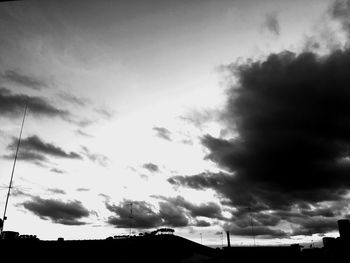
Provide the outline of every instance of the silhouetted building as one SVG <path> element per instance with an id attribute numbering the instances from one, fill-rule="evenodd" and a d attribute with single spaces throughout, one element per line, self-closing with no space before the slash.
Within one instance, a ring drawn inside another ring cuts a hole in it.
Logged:
<path id="1" fill-rule="evenodd" d="M 323 244 L 324 248 L 334 248 L 336 245 L 336 239 L 332 237 L 325 237 L 321 240 L 323 240 Z"/>
<path id="2" fill-rule="evenodd" d="M 346 240 L 350 240 L 350 221 L 347 219 L 341 219 L 339 220 L 338 221 L 338 226 L 340 237 L 341 239 Z"/>
<path id="3" fill-rule="evenodd" d="M 10 240 L 17 239 L 19 236 L 19 232 L 11 231 L 3 231 L 2 234 L 1 238 L 6 240 Z"/>
<path id="4" fill-rule="evenodd" d="M 302 246 L 299 244 L 291 244 L 290 246 L 291 250 L 293 250 L 295 252 L 300 252 L 303 247 L 304 246 Z"/>
<path id="5" fill-rule="evenodd" d="M 24 234 L 26 235 L 19 235 L 18 239 L 25 240 L 38 240 L 37 236 L 35 235 L 28 235 Z"/>

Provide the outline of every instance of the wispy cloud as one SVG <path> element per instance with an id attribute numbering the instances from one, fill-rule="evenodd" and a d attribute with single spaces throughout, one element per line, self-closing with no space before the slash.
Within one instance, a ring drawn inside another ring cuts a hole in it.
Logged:
<path id="1" fill-rule="evenodd" d="M 113 111 L 105 109 L 106 108 L 99 108 L 95 109 L 95 112 L 99 114 L 101 116 L 107 119 L 111 119 L 114 115 L 115 113 Z"/>
<path id="2" fill-rule="evenodd" d="M 50 171 L 58 174 L 63 174 L 66 172 L 60 169 L 55 168 L 51 168 Z"/>
<path id="3" fill-rule="evenodd" d="M 188 112 L 184 115 L 179 117 L 181 118 L 180 119 L 192 124 L 196 127 L 201 129 L 205 127 L 205 123 L 206 124 L 213 121 L 218 121 L 220 117 L 220 111 L 216 109 L 204 109 L 202 110 L 192 110 Z"/>
<path id="4" fill-rule="evenodd" d="M 159 172 L 159 169 L 158 165 L 151 163 L 146 163 L 141 166 L 150 172 L 155 173 L 155 172 Z"/>
<path id="5" fill-rule="evenodd" d="M 2 78 L 10 82 L 35 90 L 40 90 L 44 88 L 49 88 L 48 84 L 44 81 L 40 79 L 33 77 L 34 76 L 25 75 L 13 70 L 7 70 L 2 74 Z"/>
<path id="6" fill-rule="evenodd" d="M 76 191 L 83 192 L 90 191 L 90 189 L 86 188 L 77 188 Z"/>
<path id="7" fill-rule="evenodd" d="M 172 141 L 171 136 L 171 132 L 167 129 L 163 127 L 153 127 L 153 130 L 156 131 L 156 136 L 163 139 L 170 141 Z"/>
<path id="8" fill-rule="evenodd" d="M 69 111 L 59 109 L 54 106 L 46 99 L 42 97 L 30 96 L 22 94 L 13 94 L 9 89 L 5 88 L 0 88 L 0 115 L 8 117 L 18 116 L 23 114 L 24 108 L 28 101 L 28 109 L 33 116 L 40 117 L 60 117 L 65 120 L 69 119 L 70 115 Z"/>
<path id="9" fill-rule="evenodd" d="M 101 166 L 107 166 L 109 161 L 109 158 L 107 156 L 97 153 L 91 153 L 89 149 L 87 147 L 83 146 L 81 146 L 82 150 L 83 150 L 82 153 L 84 155 L 90 160 L 95 163 L 99 164 Z"/>
<path id="10" fill-rule="evenodd" d="M 78 153 L 72 152 L 66 152 L 61 148 L 51 143 L 44 142 L 43 140 L 36 135 L 32 136 L 28 137 L 21 140 L 21 145 L 20 150 L 18 156 L 19 159 L 30 161 L 34 161 L 43 162 L 48 161 L 47 157 L 49 156 L 51 157 L 73 159 L 83 159 Z M 13 138 L 11 143 L 6 147 L 13 152 L 11 154 L 3 157 L 12 159 L 14 156 L 14 152 L 16 148 L 18 140 L 17 138 Z M 52 171 L 56 172 L 59 170 L 54 170 Z"/>
<path id="11" fill-rule="evenodd" d="M 52 193 L 55 194 L 60 194 L 65 195 L 66 193 L 64 190 L 56 188 L 48 188 L 47 190 Z"/>
<path id="12" fill-rule="evenodd" d="M 276 12 L 272 12 L 265 15 L 265 19 L 263 25 L 264 29 L 265 28 L 273 34 L 273 35 L 278 36 L 280 35 L 280 26 L 278 18 Z"/>
<path id="13" fill-rule="evenodd" d="M 70 93 L 66 92 L 60 92 L 58 95 L 58 97 L 65 101 L 75 105 L 81 106 L 81 107 L 85 106 L 90 102 L 86 99 L 77 97 Z"/>
<path id="14" fill-rule="evenodd" d="M 77 129 L 76 131 L 76 135 L 77 134 L 81 136 L 89 138 L 93 138 L 94 136 L 87 133 L 80 129 Z"/>

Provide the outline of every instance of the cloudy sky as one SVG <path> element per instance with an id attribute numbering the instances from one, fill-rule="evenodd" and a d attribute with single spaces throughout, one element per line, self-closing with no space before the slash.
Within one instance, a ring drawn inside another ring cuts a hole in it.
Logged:
<path id="1" fill-rule="evenodd" d="M 222 231 L 230 230 L 232 244 L 253 245 L 251 224 L 258 244 L 279 244 L 316 241 L 327 235 L 337 235 L 337 219 L 349 217 L 350 161 L 350 1 L 340 0 L 281 1 L 271 0 L 108 1 L 45 1 L 25 0 L 0 3 L 0 211 L 2 215 L 25 104 L 29 103 L 7 216 L 5 230 L 16 230 L 23 234 L 35 234 L 42 239 L 55 239 L 60 236 L 70 239 L 103 238 L 113 235 L 128 234 L 131 226 L 135 234 L 163 227 L 173 227 L 177 234 L 199 243 L 202 234 L 204 244 L 222 245 Z M 131 203 L 133 211 L 133 220 L 129 219 Z"/>

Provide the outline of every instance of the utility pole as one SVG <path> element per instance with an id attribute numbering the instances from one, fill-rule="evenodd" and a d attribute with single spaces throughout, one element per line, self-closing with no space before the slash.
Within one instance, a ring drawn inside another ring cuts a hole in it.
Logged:
<path id="1" fill-rule="evenodd" d="M 252 217 L 251 207 L 248 207 L 249 212 L 250 216 L 251 230 L 252 235 L 253 237 L 254 247 L 256 246 L 255 237 L 253 226 L 253 222 Z"/>
<path id="2" fill-rule="evenodd" d="M 221 232 L 221 243 L 223 249 L 223 244 L 224 232 Z"/>
<path id="3" fill-rule="evenodd" d="M 130 208 L 130 217 L 129 215 L 130 223 L 130 228 L 129 237 L 131 237 L 132 229 L 133 214 L 132 205 L 134 204 L 130 203 L 129 202 Z"/>
<path id="4" fill-rule="evenodd" d="M 230 240 L 230 234 L 228 230 L 226 231 L 227 241 L 227 247 L 230 248 L 231 247 Z"/>
<path id="5" fill-rule="evenodd" d="M 24 123 L 28 106 L 28 101 L 27 99 L 26 103 L 23 116 L 21 127 L 16 149 L 14 161 L 12 169 L 10 181 L 7 194 L 4 211 L 3 215 L 2 224 L 0 230 L 0 235 L 1 237 L 4 228 L 5 220 L 7 219 L 6 215 L 9 198 L 11 191 L 13 180 L 14 172 L 18 155 L 20 145 L 22 134 Z"/>

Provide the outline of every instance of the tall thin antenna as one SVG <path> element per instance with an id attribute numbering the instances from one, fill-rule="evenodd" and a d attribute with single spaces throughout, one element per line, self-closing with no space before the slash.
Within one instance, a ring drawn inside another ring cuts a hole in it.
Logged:
<path id="1" fill-rule="evenodd" d="M 221 246 L 223 249 L 223 244 L 224 232 L 221 232 Z"/>
<path id="2" fill-rule="evenodd" d="M 254 244 L 254 248 L 256 246 L 255 237 L 253 226 L 253 222 L 252 217 L 251 207 L 248 207 L 248 208 L 250 215 L 251 230 L 251 231 L 253 238 Z"/>
<path id="3" fill-rule="evenodd" d="M 5 220 L 7 219 L 6 215 L 9 198 L 12 186 L 14 173 L 15 168 L 19 150 L 22 134 L 24 123 L 28 106 L 28 101 L 27 99 L 26 103 L 23 116 L 20 132 L 18 141 L 13 165 L 11 175 L 10 181 L 8 189 L 7 197 L 6 198 L 5 207 L 3 215 L 2 224 L 0 231 L 0 236 L 2 233 L 4 228 Z"/>
<path id="4" fill-rule="evenodd" d="M 130 217 L 129 215 L 130 223 L 130 230 L 129 237 L 131 237 L 132 227 L 133 216 L 133 212 L 132 207 L 133 203 L 131 203 L 133 202 L 129 203 L 130 207 Z"/>

